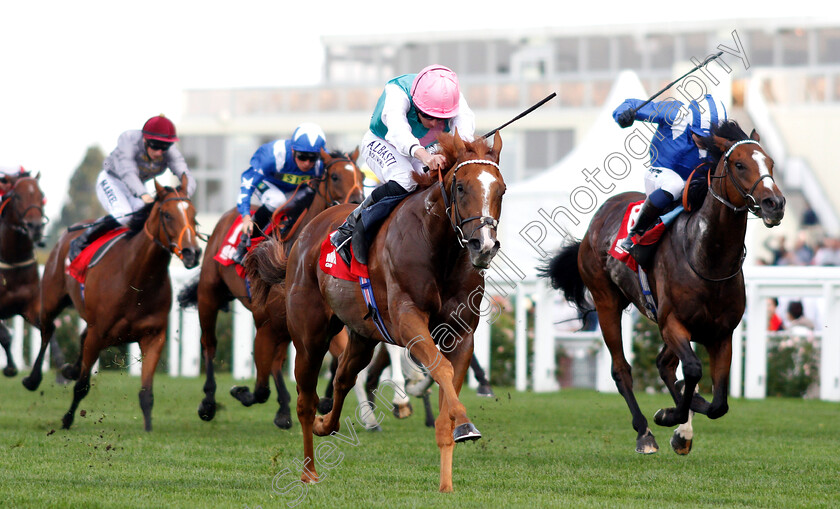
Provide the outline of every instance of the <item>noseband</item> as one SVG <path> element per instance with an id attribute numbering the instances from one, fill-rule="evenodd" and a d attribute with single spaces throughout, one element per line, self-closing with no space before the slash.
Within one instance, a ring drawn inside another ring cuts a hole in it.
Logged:
<path id="1" fill-rule="evenodd" d="M 198 237 L 195 229 L 192 225 L 188 223 L 181 229 L 176 242 L 172 240 L 163 224 L 163 218 L 159 209 L 159 215 L 158 232 L 162 230 L 168 246 L 158 240 L 158 238 L 150 233 L 148 229 L 148 221 L 144 225 L 144 230 L 147 236 L 163 249 L 171 252 L 179 258 L 183 260 L 183 251 L 182 244 L 184 235 L 190 231 L 194 236 Z M 167 198 L 160 202 L 162 209 L 163 204 L 172 201 L 189 201 L 189 198 L 180 196 Z"/>
<path id="2" fill-rule="evenodd" d="M 14 200 L 18 200 L 22 199 L 20 195 L 14 191 L 19 183 L 25 180 L 21 179 L 16 181 L 14 186 L 9 192 L 5 194 L 0 205 L 0 216 L 5 209 L 6 206 Z M 42 225 L 46 224 L 48 220 L 43 211 L 43 202 L 37 205 L 31 205 L 27 207 L 21 212 L 17 210 L 14 206 L 12 208 L 17 214 L 21 221 L 30 210 L 37 210 L 41 218 Z M 24 235 L 28 235 L 29 233 L 27 228 L 20 223 L 13 223 L 8 226 L 15 231 Z M 30 176 L 28 180 L 34 180 Z"/>
<path id="3" fill-rule="evenodd" d="M 492 166 L 500 171 L 498 164 L 489 160 L 475 159 L 477 160 L 467 160 L 460 163 L 452 170 L 452 182 L 450 188 L 450 195 L 447 195 L 445 188 L 441 180 L 440 184 L 446 212 L 456 236 L 459 244 L 462 248 L 466 246 L 467 240 L 473 236 L 478 230 L 486 226 L 496 231 L 499 222 L 491 216 L 474 216 L 462 219 L 458 210 L 457 201 L 455 198 L 457 177 L 457 171 L 462 167 L 469 164 L 484 164 Z M 462 228 L 465 224 L 475 220 L 480 221 L 480 224 L 471 232 L 469 236 L 464 235 Z"/>
<path id="4" fill-rule="evenodd" d="M 748 191 L 743 188 L 733 176 L 729 168 L 729 158 L 734 149 L 738 146 L 744 144 L 755 144 L 761 146 L 756 140 L 748 139 L 736 142 L 730 146 L 724 155 L 722 164 L 724 169 L 724 174 L 719 176 L 712 176 L 709 171 L 709 183 L 708 188 L 713 197 L 734 212 L 739 212 L 748 211 L 758 217 L 761 217 L 761 210 L 757 201 L 752 194 L 755 190 L 757 186 L 763 179 L 768 178 L 775 183 L 773 176 L 769 174 L 760 176 L 752 185 Z M 728 176 L 730 180 L 739 194 L 744 199 L 745 203 L 742 207 L 737 207 L 733 204 L 715 192 L 711 183 L 711 178 L 721 179 Z"/>

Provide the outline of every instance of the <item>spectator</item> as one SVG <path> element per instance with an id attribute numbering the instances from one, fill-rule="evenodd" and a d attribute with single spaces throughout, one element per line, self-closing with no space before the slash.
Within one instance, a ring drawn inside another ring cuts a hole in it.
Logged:
<path id="1" fill-rule="evenodd" d="M 834 237 L 825 237 L 816 251 L 812 260 L 812 265 L 829 266 L 840 266 L 840 238 Z"/>
<path id="2" fill-rule="evenodd" d="M 803 305 L 801 301 L 792 301 L 788 304 L 787 313 L 788 322 L 787 324 L 787 328 L 792 330 L 795 328 L 804 328 L 808 330 L 813 330 L 815 327 L 814 322 L 809 318 L 804 315 Z"/>
<path id="3" fill-rule="evenodd" d="M 772 297 L 767 299 L 768 312 L 769 318 L 768 327 L 768 331 L 777 332 L 785 329 L 782 318 L 777 313 L 779 303 L 778 298 Z"/>
<path id="4" fill-rule="evenodd" d="M 780 265 L 785 263 L 783 261 L 788 254 L 786 243 L 786 237 L 782 234 L 779 238 L 775 247 L 771 244 L 772 238 L 767 238 L 764 243 L 764 247 L 771 252 L 771 258 L 768 264 L 771 265 Z"/>
<path id="5" fill-rule="evenodd" d="M 800 232 L 798 234 L 792 251 L 793 255 L 792 265 L 810 265 L 814 256 L 814 252 L 809 244 L 806 232 Z"/>

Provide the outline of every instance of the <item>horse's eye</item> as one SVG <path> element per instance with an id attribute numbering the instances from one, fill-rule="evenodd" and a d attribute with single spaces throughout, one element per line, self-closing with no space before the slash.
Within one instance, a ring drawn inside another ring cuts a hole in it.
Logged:
<path id="1" fill-rule="evenodd" d="M 736 162 L 735 167 L 740 171 L 742 171 L 746 169 L 745 165 L 739 162 Z"/>
<path id="2" fill-rule="evenodd" d="M 168 221 L 172 219 L 172 216 L 167 212 L 162 212 L 162 215 L 164 219 Z"/>
<path id="3" fill-rule="evenodd" d="M 464 188 L 462 184 L 458 183 L 460 184 L 457 184 L 456 188 L 459 193 L 463 193 L 464 192 Z"/>
<path id="4" fill-rule="evenodd" d="M 334 174 L 332 175 L 331 176 L 331 180 L 337 182 L 339 180 L 339 176 L 335 174 Z"/>

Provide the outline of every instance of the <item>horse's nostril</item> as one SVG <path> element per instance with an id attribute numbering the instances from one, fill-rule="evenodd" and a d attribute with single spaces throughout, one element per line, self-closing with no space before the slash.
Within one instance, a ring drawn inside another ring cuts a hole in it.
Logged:
<path id="1" fill-rule="evenodd" d="M 473 238 L 474 239 L 470 239 L 467 243 L 470 249 L 476 250 L 480 250 L 481 246 L 481 242 L 477 239 Z"/>

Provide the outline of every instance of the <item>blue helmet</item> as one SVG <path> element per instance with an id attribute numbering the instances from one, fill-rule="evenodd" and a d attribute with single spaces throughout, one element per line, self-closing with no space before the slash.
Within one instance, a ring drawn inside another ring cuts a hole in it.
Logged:
<path id="1" fill-rule="evenodd" d="M 692 119 L 689 127 L 692 132 L 700 136 L 708 136 L 712 126 L 716 126 L 727 120 L 727 114 L 725 106 L 719 99 L 714 97 L 710 94 L 707 94 L 698 101 L 693 99 L 688 106 L 692 114 Z"/>
<path id="2" fill-rule="evenodd" d="M 296 151 L 301 152 L 318 152 L 325 147 L 325 135 L 323 131 L 317 124 L 307 122 L 299 125 L 295 130 L 292 136 L 291 143 L 291 148 Z"/>

